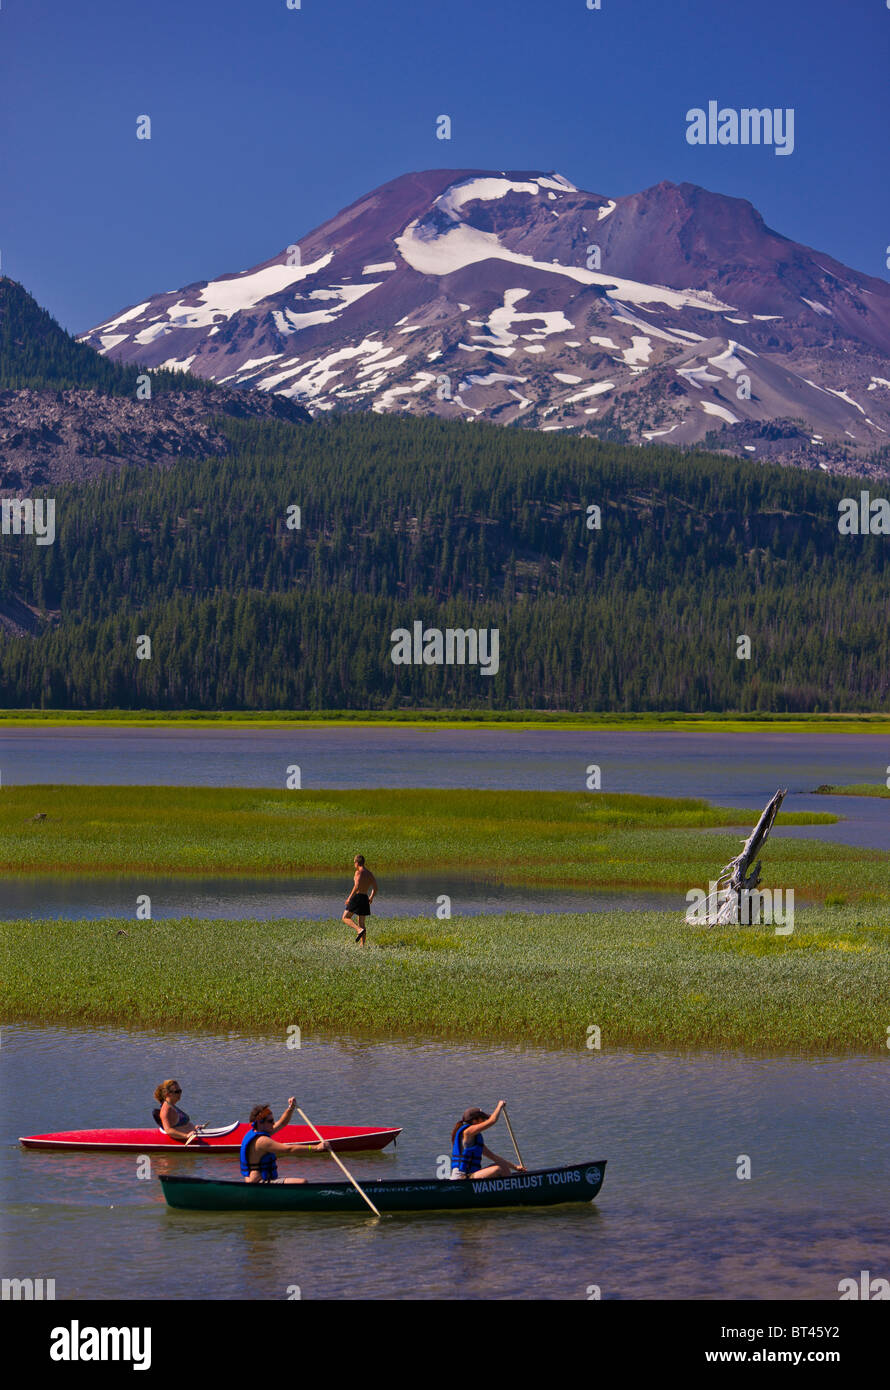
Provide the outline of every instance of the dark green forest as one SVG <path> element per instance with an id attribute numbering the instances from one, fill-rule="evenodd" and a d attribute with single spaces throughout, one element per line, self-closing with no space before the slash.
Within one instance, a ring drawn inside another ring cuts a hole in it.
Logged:
<path id="1" fill-rule="evenodd" d="M 13 594 L 40 612 L 45 627 L 37 637 L 0 636 L 0 705 L 10 708 L 307 709 L 428 707 L 643 711 L 845 711 L 890 709 L 888 538 L 839 535 L 837 504 L 867 483 L 726 458 L 440 420 L 350 414 L 303 424 L 225 421 L 234 449 L 222 460 L 178 463 L 167 471 L 131 470 L 56 491 L 57 537 L 50 547 L 13 535 L 0 539 L 0 599 Z M 491 678 L 470 666 L 394 666 L 390 633 L 419 619 L 429 627 L 499 628 L 501 670 Z M 136 638 L 152 637 L 152 660 L 136 660 Z M 740 633 L 751 637 L 750 660 L 735 656 Z M 587 529 L 587 507 L 601 507 L 601 529 Z M 287 508 L 301 507 L 301 530 L 287 528 Z"/>

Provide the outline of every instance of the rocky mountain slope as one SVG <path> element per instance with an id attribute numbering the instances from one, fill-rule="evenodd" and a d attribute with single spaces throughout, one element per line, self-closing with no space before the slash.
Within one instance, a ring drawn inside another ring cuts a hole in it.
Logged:
<path id="1" fill-rule="evenodd" d="M 884 472 L 874 457 L 890 443 L 890 286 L 769 230 L 752 205 L 687 184 L 664 183 L 617 200 L 580 190 L 559 174 L 440 170 L 403 176 L 377 189 L 259 267 L 154 296 L 95 327 L 83 340 L 116 361 L 182 369 L 218 382 L 276 393 L 318 411 L 345 409 L 422 413 L 589 434 L 635 443 L 707 444 L 739 454 L 843 471 Z"/>
<path id="2" fill-rule="evenodd" d="M 228 387 L 213 387 L 180 373 L 152 373 L 150 400 L 137 396 L 137 371 L 101 359 L 90 347 L 78 344 L 15 282 L 3 277 L 0 281 L 0 495 L 27 494 L 34 488 L 64 482 L 81 482 L 125 464 L 166 465 L 180 458 L 202 459 L 228 452 L 229 442 L 218 424 L 221 417 L 286 419 L 297 423 L 310 418 L 301 406 L 280 396 Z"/>
<path id="3" fill-rule="evenodd" d="M 226 453 L 230 445 L 219 424 L 220 417 L 305 419 L 293 411 L 284 416 L 280 408 L 291 404 L 257 394 L 223 390 L 218 393 L 168 392 L 148 402 L 86 390 L 70 389 L 57 392 L 27 390 L 0 392 L 0 494 L 29 493 L 32 488 L 64 482 L 82 482 L 121 465 L 167 465 L 180 458 L 202 459 Z"/>

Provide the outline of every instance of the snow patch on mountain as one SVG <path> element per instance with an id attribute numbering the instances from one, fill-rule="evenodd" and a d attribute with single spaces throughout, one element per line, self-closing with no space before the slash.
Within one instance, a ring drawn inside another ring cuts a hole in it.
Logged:
<path id="1" fill-rule="evenodd" d="M 615 383 L 608 381 L 596 383 L 566 398 L 564 404 L 570 404 L 608 391 L 614 389 Z"/>
<path id="2" fill-rule="evenodd" d="M 542 188 L 554 189 L 564 192 L 578 192 L 577 187 L 566 178 L 558 173 L 555 173 L 550 176 L 536 176 L 534 181 Z"/>
<path id="3" fill-rule="evenodd" d="M 732 425 L 739 423 L 739 419 L 729 410 L 712 402 L 700 402 L 701 408 L 705 413 L 719 418 Z"/>
<path id="4" fill-rule="evenodd" d="M 495 372 L 491 372 L 484 376 L 476 374 L 472 374 L 467 377 L 465 382 L 457 389 L 463 389 L 464 385 L 490 385 L 496 382 L 506 382 L 513 381 L 522 383 L 526 382 L 527 378 L 523 376 L 504 374 Z"/>
<path id="5" fill-rule="evenodd" d="M 314 263 L 298 266 L 272 265 L 236 276 L 207 283 L 200 291 L 198 304 L 189 304 L 181 300 L 167 309 L 165 315 L 166 323 L 156 326 L 166 330 L 177 327 L 198 328 L 211 326 L 218 315 L 228 318 L 255 305 L 299 281 L 317 273 L 333 260 L 333 253 L 329 252 Z M 144 342 L 152 340 L 138 333 L 135 341 Z"/>
<path id="6" fill-rule="evenodd" d="M 456 219 L 462 207 L 468 202 L 499 199 L 512 192 L 525 193 L 535 196 L 540 191 L 537 182 L 513 182 L 504 178 L 484 177 L 477 177 L 453 185 L 444 193 L 434 200 L 434 206 L 438 207 L 445 215 Z"/>
<path id="7" fill-rule="evenodd" d="M 251 374 L 257 369 L 272 361 L 281 358 L 284 354 L 280 353 L 274 353 L 258 358 L 249 359 L 240 365 L 237 371 L 227 376 L 218 378 L 221 384 L 235 379 L 242 376 Z"/>
<path id="8" fill-rule="evenodd" d="M 420 378 L 416 383 L 388 388 L 375 402 L 372 408 L 375 413 L 380 413 L 389 408 L 396 398 L 401 395 L 414 394 L 424 390 L 434 383 L 436 379 L 435 375 L 427 373 L 417 373 L 415 378 Z"/>
<path id="9" fill-rule="evenodd" d="M 515 342 L 519 335 L 511 331 L 511 324 L 523 322 L 542 322 L 544 326 L 536 331 L 535 337 L 573 331 L 574 326 L 561 311 L 533 311 L 525 313 L 517 311 L 515 307 L 518 302 L 528 296 L 529 291 L 521 287 L 505 290 L 503 305 L 492 310 L 488 317 L 486 324 L 489 333 L 496 344 L 502 347 L 508 346 Z M 487 341 L 477 334 L 472 341 Z"/>
<path id="10" fill-rule="evenodd" d="M 679 330 L 669 331 L 652 324 L 635 314 L 625 305 L 615 301 L 613 316 L 614 320 L 645 330 L 646 335 L 650 335 L 664 341 L 685 345 L 686 338 L 691 338 L 697 341 L 704 341 L 701 335 L 683 333 Z M 606 340 L 599 339 L 596 341 L 605 342 Z"/>
<path id="11" fill-rule="evenodd" d="M 102 331 L 116 328 L 141 316 L 150 306 L 151 301 L 146 301 L 126 310 L 114 318 L 98 326 L 96 331 Z M 175 293 L 174 290 L 169 293 Z"/>
<path id="12" fill-rule="evenodd" d="M 733 380 L 740 372 L 750 370 L 749 365 L 736 355 L 737 343 L 730 339 L 725 351 L 707 359 L 709 364 L 724 372 Z"/>
<path id="13" fill-rule="evenodd" d="M 702 365 L 688 367 L 676 369 L 678 375 L 685 379 L 698 389 L 703 389 L 705 383 L 715 383 L 720 380 L 719 375 L 708 372 L 706 367 Z"/>
<path id="14" fill-rule="evenodd" d="M 623 349 L 623 359 L 626 365 L 632 365 L 640 363 L 647 363 L 651 357 L 653 349 L 650 336 L 632 335 L 632 346 Z"/>
<path id="15" fill-rule="evenodd" d="M 864 409 L 845 391 L 839 391 L 832 388 L 826 388 L 829 393 L 836 396 L 840 399 L 853 406 L 863 415 L 865 415 Z"/>
<path id="16" fill-rule="evenodd" d="M 160 364 L 159 369 L 187 372 L 195 358 L 195 354 L 180 360 L 173 358 L 168 359 Z"/>
<path id="17" fill-rule="evenodd" d="M 374 370 L 373 364 L 382 356 L 391 353 L 392 349 L 378 340 L 368 339 L 355 346 L 344 347 L 322 357 L 310 358 L 305 361 L 291 358 L 290 363 L 282 363 L 282 370 L 262 379 L 258 384 L 262 390 L 279 390 L 281 394 L 292 396 L 304 395 L 308 398 L 318 396 L 335 377 L 339 376 L 348 364 L 358 358 L 364 357 L 368 360 L 360 371 Z M 295 377 L 300 380 L 290 382 L 286 389 L 281 389 L 283 383 Z"/>
<path id="18" fill-rule="evenodd" d="M 582 284 L 601 286 L 616 293 L 607 297 L 639 304 L 658 303 L 676 309 L 687 307 L 714 313 L 735 308 L 717 299 L 710 291 L 674 290 L 664 286 L 650 285 L 554 261 L 544 262 L 505 248 L 495 234 L 461 223 L 444 232 L 416 218 L 394 242 L 407 265 L 421 274 L 443 277 L 485 260 L 494 259 L 572 279 Z"/>
<path id="19" fill-rule="evenodd" d="M 307 297 L 309 300 L 329 302 L 330 308 L 298 312 L 289 309 L 273 310 L 273 318 L 279 333 L 285 336 L 319 324 L 326 324 L 334 322 L 337 316 L 351 304 L 379 287 L 382 281 L 359 285 L 340 284 L 328 288 L 311 291 Z"/>

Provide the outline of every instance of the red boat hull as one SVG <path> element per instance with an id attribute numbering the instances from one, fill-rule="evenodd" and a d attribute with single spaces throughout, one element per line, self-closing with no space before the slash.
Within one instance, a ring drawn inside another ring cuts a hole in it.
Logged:
<path id="1" fill-rule="evenodd" d="M 186 1153 L 236 1153 L 249 1126 L 246 1122 L 239 1124 L 227 1134 L 195 1140 L 188 1145 L 172 1139 L 157 1128 L 77 1130 L 20 1137 L 19 1142 L 25 1148 L 47 1150 L 86 1150 L 104 1152 L 137 1152 L 144 1153 L 179 1151 Z M 318 1125 L 319 1132 L 337 1151 L 356 1151 L 379 1150 L 395 1140 L 401 1132 L 400 1128 Z M 316 1137 L 307 1125 L 284 1126 L 274 1138 L 281 1143 L 317 1142 Z"/>

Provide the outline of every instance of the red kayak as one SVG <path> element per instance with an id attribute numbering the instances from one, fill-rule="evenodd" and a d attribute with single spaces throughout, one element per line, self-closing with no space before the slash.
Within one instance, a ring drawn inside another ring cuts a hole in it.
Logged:
<path id="1" fill-rule="evenodd" d="M 224 1126 L 203 1128 L 199 1137 L 187 1145 L 182 1141 L 174 1140 L 159 1128 L 77 1130 L 20 1137 L 19 1142 L 24 1148 L 49 1150 L 74 1150 L 160 1152 L 175 1150 L 186 1153 L 210 1151 L 231 1154 L 239 1151 L 241 1142 L 250 1127 L 245 1121 Z M 356 1151 L 379 1150 L 395 1140 L 401 1132 L 400 1128 L 318 1125 L 319 1132 L 337 1151 Z M 273 1136 L 280 1143 L 318 1142 L 316 1137 L 307 1125 L 284 1126 Z"/>

